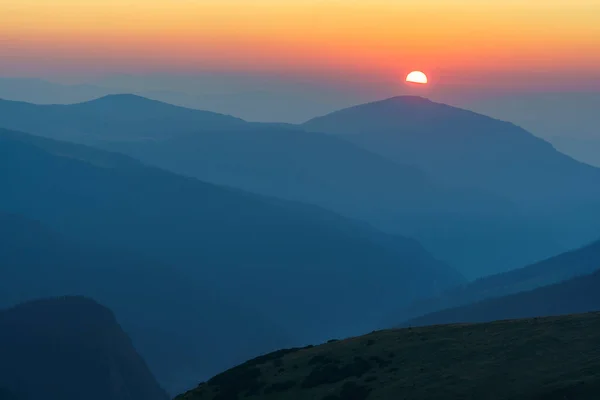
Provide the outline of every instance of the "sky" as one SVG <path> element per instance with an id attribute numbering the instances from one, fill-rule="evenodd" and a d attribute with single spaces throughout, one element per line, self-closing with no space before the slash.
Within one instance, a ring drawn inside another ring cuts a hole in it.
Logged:
<path id="1" fill-rule="evenodd" d="M 600 140 L 600 0 L 0 0 L 0 98 L 38 103 L 68 103 L 84 101 L 109 93 L 133 93 L 178 105 L 230 114 L 252 121 L 299 123 L 341 108 L 403 94 L 414 94 L 516 123 L 535 134 L 550 140 L 556 137 L 581 139 L 574 145 L 588 149 L 588 139 Z M 431 83 L 420 88 L 406 86 L 403 79 L 411 70 L 423 70 Z M 38 81 L 20 81 L 13 78 L 40 78 L 63 86 L 54 86 Z"/>
<path id="2" fill-rule="evenodd" d="M 323 80 L 400 81 L 410 69 L 424 70 L 433 84 L 499 87 L 521 90 L 583 90 L 600 88 L 600 0 L 245 0 L 0 0 L 0 76 L 30 76 L 60 79 L 72 77 L 86 78 L 120 74 L 198 74 L 214 72 L 307 77 L 317 82 Z"/>

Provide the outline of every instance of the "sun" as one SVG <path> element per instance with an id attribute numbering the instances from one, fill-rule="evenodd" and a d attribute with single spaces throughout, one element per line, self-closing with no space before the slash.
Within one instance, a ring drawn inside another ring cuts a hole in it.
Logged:
<path id="1" fill-rule="evenodd" d="M 426 75 L 423 72 L 419 71 L 413 71 L 408 74 L 406 78 L 406 82 L 408 82 L 420 84 L 426 84 L 428 83 L 428 79 Z"/>

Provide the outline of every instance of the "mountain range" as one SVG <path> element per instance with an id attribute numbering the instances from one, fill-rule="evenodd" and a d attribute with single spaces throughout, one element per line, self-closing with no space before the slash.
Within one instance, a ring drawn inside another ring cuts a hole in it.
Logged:
<path id="1" fill-rule="evenodd" d="M 13 78 L 0 78 L 0 98 L 39 104 L 70 104 L 84 102 L 110 94 L 123 93 L 133 93 L 149 98 L 181 106 L 236 115 L 249 121 L 300 123 L 316 115 L 322 115 L 337 109 L 399 94 L 422 94 L 435 101 L 452 105 L 503 120 L 513 122 L 538 136 L 557 144 L 556 137 L 598 138 L 597 126 L 600 121 L 596 111 L 600 105 L 600 92 L 592 90 L 573 92 L 515 92 L 482 87 L 466 87 L 462 85 L 446 85 L 438 83 L 425 91 L 420 88 L 399 88 L 397 82 L 369 82 L 353 81 L 350 88 L 347 81 L 343 86 L 330 82 L 316 82 L 312 79 L 293 83 L 270 76 L 266 78 L 254 78 L 221 72 L 217 74 L 204 74 L 192 77 L 158 76 L 134 76 L 128 75 L 114 76 L 81 84 L 64 84 L 37 79 Z M 570 155 L 585 162 L 579 155 L 586 155 L 574 150 Z"/>
<path id="2" fill-rule="evenodd" d="M 514 124 L 413 96 L 396 97 L 335 112 L 300 125 L 251 123 L 232 116 L 179 107 L 131 95 L 113 95 L 73 105 L 40 105 L 0 100 L 0 223 L 0 308 L 39 298 L 81 294 L 112 308 L 141 355 L 125 350 L 145 381 L 157 381 L 173 394 L 245 360 L 263 355 L 217 376 L 181 397 L 188 399 L 235 399 L 242 394 L 247 397 L 335 400 L 398 397 L 423 398 L 449 392 L 463 398 L 465 388 L 483 397 L 494 373 L 512 384 L 493 390 L 497 398 L 548 398 L 590 394 L 598 384 L 597 377 L 569 369 L 566 380 L 557 375 L 560 363 L 594 362 L 586 358 L 568 358 L 564 348 L 552 347 L 547 364 L 526 378 L 535 383 L 530 391 L 508 366 L 518 358 L 518 371 L 529 374 L 534 352 L 526 342 L 519 357 L 500 349 L 526 328 L 536 343 L 565 343 L 576 328 L 588 329 L 596 323 L 588 316 L 462 327 L 441 327 L 422 330 L 387 331 L 317 348 L 297 348 L 264 355 L 277 349 L 357 335 L 384 325 L 418 326 L 597 311 L 600 270 L 600 217 L 600 169 L 578 162 Z M 34 342 L 57 333 L 44 330 L 58 319 L 65 332 L 88 334 L 77 317 L 91 300 L 63 296 L 59 300 L 28 303 L 0 315 L 9 329 L 0 342 L 19 350 L 33 345 L 14 346 L 23 312 L 41 324 L 41 337 L 25 337 Z M 0 377 L 0 397 L 26 399 L 45 391 L 46 377 L 29 389 L 22 369 L 5 366 Z M 121 358 L 117 354 L 95 372 L 82 369 L 81 374 L 112 379 L 103 397 L 125 399 L 124 381 Z M 496 366 L 465 351 L 464 336 L 491 332 L 498 342 L 473 341 L 479 355 L 490 352 L 503 360 Z M 426 347 L 448 352 L 441 369 L 413 362 Z M 109 342 L 127 347 L 110 311 L 102 314 L 115 335 Z M 471 361 L 460 374 L 448 376 L 456 357 Z M 428 385 L 418 379 L 431 369 L 436 371 L 426 379 L 443 380 L 450 386 Z M 165 396 L 156 383 L 146 385 L 152 393 L 131 398 Z M 465 384 L 464 378 L 481 369 L 476 382 Z M 43 308 L 52 304 L 67 308 L 67 314 Z M 590 384 L 572 386 L 571 378 Z M 360 380 L 371 369 L 375 375 Z M 42 358 L 53 357 L 52 348 Z"/>
<path id="3" fill-rule="evenodd" d="M 88 289 L 78 294 L 98 296 L 118 313 L 136 305 L 121 321 L 136 327 L 130 331 L 136 335 L 141 331 L 142 315 L 150 313 L 159 330 L 149 330 L 146 334 L 156 334 L 154 340 L 167 339 L 175 346 L 203 336 L 200 313 L 208 312 L 212 327 L 205 334 L 214 335 L 213 341 L 204 341 L 208 355 L 206 371 L 252 352 L 259 352 L 278 345 L 276 339 L 290 333 L 290 344 L 354 334 L 367 330 L 401 304 L 432 295 L 465 281 L 458 272 L 433 257 L 414 240 L 380 232 L 363 223 L 353 221 L 317 207 L 259 196 L 202 182 L 143 165 L 128 157 L 75 144 L 57 141 L 0 129 L 0 187 L 10 188 L 0 199 L 0 212 L 40 222 L 44 228 L 39 231 L 18 219 L 14 229 L 26 239 L 38 234 L 39 239 L 25 241 L 22 252 L 14 254 L 12 245 L 8 245 L 3 271 L 14 271 L 17 281 L 4 280 L 14 301 L 28 300 L 28 290 L 39 287 L 32 295 L 39 296 L 46 290 L 55 295 L 60 290 Z M 254 337 L 250 343 L 228 351 L 227 332 L 235 322 L 244 320 L 249 329 L 260 333 L 270 324 L 283 332 Z M 254 311 L 268 322 L 253 323 L 249 313 L 218 321 L 230 310 L 204 295 L 207 290 L 228 303 Z M 163 357 L 153 339 L 144 335 L 145 355 L 159 378 L 169 375 L 160 364 Z M 62 276 L 80 280 L 67 285 L 52 268 L 68 266 Z M 187 318 L 190 331 L 183 336 L 175 327 Z M 203 371 L 203 361 L 199 359 L 189 365 L 190 372 Z M 110 276 L 122 284 L 122 291 L 111 288 Z M 65 239 L 67 244 L 55 247 L 53 234 Z M 140 297 L 127 295 L 128 286 L 136 287 Z M 27 285 L 27 277 L 46 276 Z M 6 231 L 6 238 L 19 238 L 14 232 Z M 152 291 L 166 295 L 152 300 Z"/>
<path id="4" fill-rule="evenodd" d="M 580 164 L 553 150 L 550 145 L 506 123 L 413 97 L 395 98 L 371 105 L 351 109 L 312 121 L 302 126 L 249 123 L 229 116 L 178 107 L 129 95 L 119 95 L 68 106 L 44 106 L 4 101 L 0 102 L 0 126 L 62 140 L 68 140 L 130 155 L 146 163 L 209 182 L 285 199 L 315 204 L 367 222 L 384 231 L 416 238 L 431 252 L 471 278 L 504 271 L 537 261 L 600 236 L 595 224 L 588 223 L 584 216 L 596 215 L 596 169 Z M 574 202 L 566 202 L 558 215 L 545 199 L 533 213 L 533 199 L 527 204 L 512 194 L 530 179 L 548 183 L 550 175 L 556 176 L 556 187 L 549 184 L 539 190 L 557 201 L 566 192 Z M 448 132 L 444 138 L 427 137 L 411 128 L 421 124 L 420 118 L 442 121 L 425 128 L 431 132 L 451 123 L 464 133 Z M 393 142 L 382 144 L 388 151 L 402 151 L 413 138 L 423 137 L 408 153 L 393 156 L 356 138 L 377 142 L 400 127 Z M 366 135 L 336 135 L 306 132 L 310 130 L 351 133 L 361 125 L 352 118 L 362 119 L 362 129 L 371 129 Z M 506 154 L 507 149 L 532 156 L 530 165 L 515 164 Z M 471 151 L 492 166 L 488 168 L 476 157 L 462 157 L 461 143 L 470 143 Z M 522 181 L 506 182 L 516 168 L 527 168 Z M 447 179 L 450 171 L 455 175 L 465 174 L 465 180 Z M 446 162 L 435 151 L 440 148 L 448 150 Z M 453 156 L 465 165 L 453 167 Z M 475 173 L 488 176 L 490 181 L 474 177 Z M 501 239 L 505 245 L 501 248 L 496 245 Z M 499 157 L 498 163 L 489 161 Z"/>
<path id="5" fill-rule="evenodd" d="M 600 169 L 578 162 L 556 150 L 548 143 L 513 124 L 418 97 L 405 96 L 357 106 L 314 119 L 304 124 L 307 129 L 341 135 L 348 140 L 364 148 L 393 160 L 416 166 L 430 175 L 453 185 L 467 185 L 486 189 L 503 196 L 528 209 L 541 210 L 599 201 L 600 195 Z"/>

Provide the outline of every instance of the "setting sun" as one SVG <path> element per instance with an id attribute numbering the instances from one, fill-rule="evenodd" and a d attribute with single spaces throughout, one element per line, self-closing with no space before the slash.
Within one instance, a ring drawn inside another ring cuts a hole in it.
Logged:
<path id="1" fill-rule="evenodd" d="M 406 82 L 422 84 L 426 84 L 428 83 L 428 79 L 426 75 L 423 72 L 419 71 L 413 71 L 408 74 L 406 78 Z"/>

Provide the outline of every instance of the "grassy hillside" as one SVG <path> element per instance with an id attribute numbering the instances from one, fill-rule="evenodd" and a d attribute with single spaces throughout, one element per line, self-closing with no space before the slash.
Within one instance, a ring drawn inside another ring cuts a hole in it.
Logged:
<path id="1" fill-rule="evenodd" d="M 180 400 L 286 399 L 291 400 L 384 400 L 395 399 L 428 400 L 475 399 L 498 400 L 530 400 L 597 399 L 600 390 L 600 313 L 548 318 L 506 321 L 471 325 L 453 325 L 382 331 L 359 337 L 310 348 L 285 350 L 255 359 L 215 377 L 191 391 L 176 398 Z"/>

